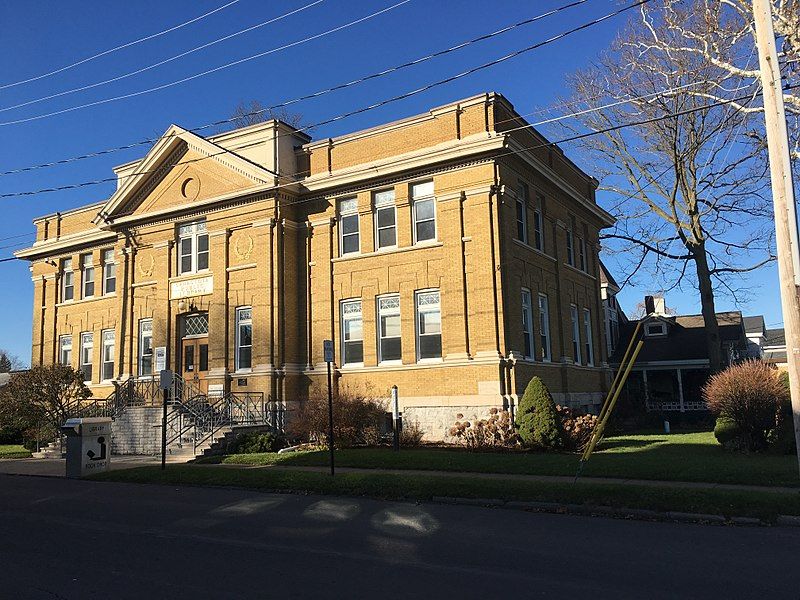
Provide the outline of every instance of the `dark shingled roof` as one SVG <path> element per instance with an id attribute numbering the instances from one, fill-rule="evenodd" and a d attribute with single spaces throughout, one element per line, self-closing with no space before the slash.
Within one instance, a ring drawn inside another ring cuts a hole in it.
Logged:
<path id="1" fill-rule="evenodd" d="M 753 333 L 764 333 L 766 329 L 764 320 L 763 316 L 760 315 L 756 316 L 747 316 L 743 318 L 745 330 L 748 334 Z"/>
<path id="2" fill-rule="evenodd" d="M 784 328 L 778 328 L 776 329 L 770 329 L 766 330 L 764 346 L 785 346 L 785 332 Z"/>
<path id="3" fill-rule="evenodd" d="M 619 286 L 604 264 L 601 259 L 600 264 L 600 279 L 601 285 L 606 284 L 614 287 L 619 289 Z"/>

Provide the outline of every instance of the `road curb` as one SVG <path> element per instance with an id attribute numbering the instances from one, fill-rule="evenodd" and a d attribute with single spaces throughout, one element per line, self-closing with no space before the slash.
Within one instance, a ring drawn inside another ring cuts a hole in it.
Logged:
<path id="1" fill-rule="evenodd" d="M 780 515 L 777 519 L 777 524 L 783 526 L 800 527 L 800 516 Z"/>

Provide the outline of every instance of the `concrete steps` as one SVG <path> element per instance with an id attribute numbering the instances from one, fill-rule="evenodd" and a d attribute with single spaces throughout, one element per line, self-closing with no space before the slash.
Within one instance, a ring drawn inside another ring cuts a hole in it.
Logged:
<path id="1" fill-rule="evenodd" d="M 61 449 L 62 447 L 61 440 L 56 440 L 49 443 L 47 446 L 41 447 L 39 451 L 32 453 L 32 458 L 54 459 L 52 458 L 60 459 L 65 456 Z"/>

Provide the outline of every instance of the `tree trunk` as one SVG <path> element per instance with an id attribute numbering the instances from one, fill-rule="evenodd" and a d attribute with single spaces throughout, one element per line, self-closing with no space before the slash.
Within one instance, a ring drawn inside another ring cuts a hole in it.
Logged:
<path id="1" fill-rule="evenodd" d="M 706 335 L 709 363 L 709 367 L 712 374 L 722 370 L 722 351 L 716 314 L 712 282 L 704 242 L 693 245 L 690 249 L 694 257 L 695 264 L 701 301 L 701 309 Z"/>

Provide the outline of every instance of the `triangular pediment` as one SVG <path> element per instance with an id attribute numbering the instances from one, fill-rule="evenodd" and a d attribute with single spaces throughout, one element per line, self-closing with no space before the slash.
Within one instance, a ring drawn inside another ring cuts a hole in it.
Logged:
<path id="1" fill-rule="evenodd" d="M 203 202 L 265 187 L 274 184 L 274 175 L 266 169 L 193 133 L 173 125 L 165 133 L 143 159 L 122 175 L 118 189 L 105 204 L 98 215 L 99 220 L 111 223 L 117 218 L 155 213 L 167 214 L 173 210 L 182 210 Z"/>

